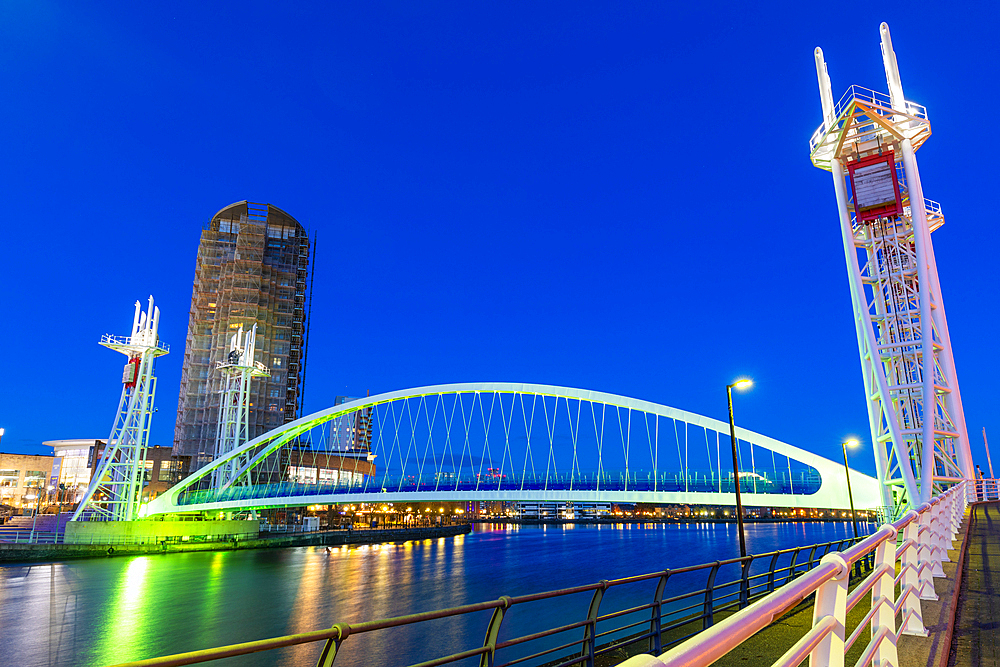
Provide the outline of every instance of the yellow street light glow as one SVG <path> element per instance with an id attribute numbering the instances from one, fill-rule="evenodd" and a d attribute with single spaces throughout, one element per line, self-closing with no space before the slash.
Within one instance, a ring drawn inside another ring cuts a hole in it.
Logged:
<path id="1" fill-rule="evenodd" d="M 849 448 L 853 448 L 858 446 L 860 444 L 858 440 L 856 439 L 850 439 L 843 443 L 845 447 Z"/>
<path id="2" fill-rule="evenodd" d="M 743 389 L 751 387 L 753 384 L 753 380 L 744 378 L 739 380 L 735 382 L 733 386 L 737 389 Z"/>

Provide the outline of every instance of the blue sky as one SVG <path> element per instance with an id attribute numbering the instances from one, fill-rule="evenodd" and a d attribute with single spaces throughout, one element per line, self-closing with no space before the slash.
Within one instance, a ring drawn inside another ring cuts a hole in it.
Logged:
<path id="1" fill-rule="evenodd" d="M 161 335 L 173 352 L 161 359 L 152 443 L 170 445 L 172 436 L 196 250 L 201 226 L 217 210 L 238 199 L 273 203 L 319 235 L 306 410 L 326 408 L 334 398 L 442 382 L 490 380 L 550 383 L 625 394 L 725 419 L 725 384 L 743 373 L 757 380 L 755 390 L 736 399 L 739 424 L 833 458 L 845 434 L 870 439 L 831 178 L 808 162 L 808 138 L 821 120 L 812 51 L 819 44 L 826 52 L 836 99 L 850 83 L 885 90 L 877 23 L 889 21 L 907 98 L 927 106 L 934 135 L 918 153 L 925 194 L 943 203 L 947 224 L 933 237 L 974 455 L 983 465 L 981 427 L 1000 438 L 993 398 L 998 326 L 994 162 L 985 117 L 997 107 L 996 8 L 895 5 L 881 13 L 835 15 L 820 5 L 629 3 L 171 3 L 159 6 L 14 0 L 0 4 L 0 170 L 5 218 L 0 227 L 0 421 L 3 451 L 39 451 L 42 440 L 107 436 L 116 409 L 122 358 L 96 345 L 102 333 L 128 333 L 133 302 L 153 294 L 162 310 Z M 856 464 L 872 472 L 870 448 Z"/>

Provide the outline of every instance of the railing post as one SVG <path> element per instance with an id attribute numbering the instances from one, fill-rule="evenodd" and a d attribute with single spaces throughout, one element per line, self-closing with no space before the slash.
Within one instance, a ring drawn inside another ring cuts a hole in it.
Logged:
<path id="1" fill-rule="evenodd" d="M 785 584 L 791 582 L 794 577 L 796 568 L 797 559 L 800 552 L 800 549 L 797 548 L 793 553 L 790 563 L 789 568 L 788 574 L 785 581 Z"/>
<path id="2" fill-rule="evenodd" d="M 940 514 L 941 514 L 940 499 L 936 497 L 932 502 L 932 506 L 930 512 L 930 522 L 931 530 L 930 534 L 931 546 L 932 577 L 941 578 L 945 576 L 942 565 L 942 562 L 948 559 L 943 537 L 943 527 Z"/>
<path id="3" fill-rule="evenodd" d="M 957 529 L 958 525 L 957 520 L 957 501 L 956 492 L 959 486 L 955 485 L 944 496 L 944 500 L 946 508 L 947 520 L 948 539 L 951 543 L 950 549 L 954 547 L 954 541 L 957 536 Z"/>
<path id="4" fill-rule="evenodd" d="M 650 630 L 651 634 L 649 645 L 650 653 L 657 655 L 662 652 L 662 602 L 666 587 L 670 574 L 670 570 L 665 570 L 658 582 L 654 597 Z"/>
<path id="5" fill-rule="evenodd" d="M 850 567 L 839 552 L 824 556 L 821 563 L 831 562 L 838 564 L 839 570 L 834 577 L 819 586 L 815 596 L 813 619 L 813 628 L 824 618 L 831 617 L 835 620 L 834 628 L 817 646 L 810 655 L 810 667 L 844 667 L 846 608 Z"/>
<path id="6" fill-rule="evenodd" d="M 739 608 L 742 609 L 748 605 L 749 595 L 749 570 L 754 557 L 753 555 L 749 555 L 745 561 L 741 565 L 741 579 L 740 602 Z"/>
<path id="7" fill-rule="evenodd" d="M 951 562 L 947 554 L 948 549 L 953 548 L 953 544 L 950 543 L 950 520 L 946 522 L 946 516 L 947 508 L 946 504 L 947 500 L 943 498 L 934 506 L 934 517 L 936 521 L 936 544 L 938 548 L 939 562 Z M 940 575 L 935 574 L 935 576 L 945 576 L 942 568 Z"/>
<path id="8" fill-rule="evenodd" d="M 781 552 L 776 552 L 772 557 L 769 569 L 767 593 L 772 593 L 775 589 L 775 573 L 777 562 Z"/>
<path id="9" fill-rule="evenodd" d="M 707 579 L 702 617 L 703 623 L 703 630 L 711 627 L 714 623 L 714 602 L 713 598 L 714 582 L 721 563 L 717 560 L 711 568 Z"/>
<path id="10" fill-rule="evenodd" d="M 961 528 L 966 504 L 965 501 L 965 491 L 964 487 L 968 482 L 962 482 L 952 495 L 954 511 L 953 532 L 956 538 Z"/>
<path id="11" fill-rule="evenodd" d="M 501 625 L 506 611 L 510 606 L 511 602 L 511 598 L 507 596 L 502 596 L 498 599 L 503 603 L 499 607 L 495 608 L 488 625 L 484 642 L 484 647 L 490 650 L 481 656 L 480 667 L 492 667 L 495 660 L 495 655 L 496 645 Z"/>
<path id="12" fill-rule="evenodd" d="M 595 590 L 588 610 L 587 623 L 585 630 L 582 657 L 585 658 L 587 667 L 595 667 L 596 639 L 597 631 L 596 624 L 599 613 L 599 607 L 608 584 L 608 580 L 603 580 L 598 583 L 600 587 Z"/>
<path id="13" fill-rule="evenodd" d="M 919 590 L 919 597 L 923 600 L 938 600 L 933 583 L 933 560 L 932 545 L 933 537 L 931 533 L 930 518 L 931 520 L 930 505 L 926 503 L 919 508 L 918 539 L 918 570 L 920 583 Z"/>
<path id="14" fill-rule="evenodd" d="M 317 667 L 332 667 L 340 645 L 350 634 L 350 626 L 347 624 L 337 624 L 332 627 L 338 631 L 338 635 L 336 639 L 332 638 L 328 639 L 325 645 L 317 663 Z"/>
<path id="15" fill-rule="evenodd" d="M 874 660 L 875 665 L 899 665 L 896 641 L 895 610 L 895 548 L 897 531 L 890 524 L 893 533 L 876 547 L 874 567 L 882 570 L 871 592 L 871 607 L 879 606 L 871 621 L 871 636 L 874 637 L 881 629 L 889 630 L 889 641 L 882 641 L 875 653 Z"/>
<path id="16" fill-rule="evenodd" d="M 901 630 L 902 634 L 921 636 L 927 636 L 927 632 L 922 621 L 922 611 L 920 601 L 921 584 L 919 574 L 919 554 L 918 550 L 919 530 L 919 517 L 914 517 L 903 529 L 903 536 L 904 542 L 912 540 L 911 544 L 904 549 L 901 560 L 901 572 L 902 576 L 900 588 L 903 597 L 902 610 L 904 621 Z M 906 594 L 910 587 L 914 589 L 912 593 Z"/>
<path id="17" fill-rule="evenodd" d="M 806 570 L 808 571 L 814 568 L 816 564 L 815 557 L 815 553 L 817 548 L 814 544 L 810 549 L 808 557 L 807 566 Z"/>

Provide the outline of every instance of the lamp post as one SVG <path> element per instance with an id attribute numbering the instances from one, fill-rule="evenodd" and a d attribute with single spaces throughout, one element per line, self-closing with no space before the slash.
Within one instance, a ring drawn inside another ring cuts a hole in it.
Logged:
<path id="1" fill-rule="evenodd" d="M 733 412 L 732 388 L 743 389 L 752 386 L 752 381 L 748 379 L 741 379 L 726 386 L 727 392 L 729 421 L 731 434 L 732 451 L 738 526 L 741 557 L 747 557 L 743 518 L 743 510 L 741 498 L 740 475 L 738 462 L 737 445 Z"/>
<path id="2" fill-rule="evenodd" d="M 845 470 L 851 513 L 854 538 L 858 539 L 858 530 L 849 475 L 849 469 L 847 453 L 847 449 L 856 447 L 859 443 L 856 439 L 851 439 L 842 443 L 845 465 Z"/>

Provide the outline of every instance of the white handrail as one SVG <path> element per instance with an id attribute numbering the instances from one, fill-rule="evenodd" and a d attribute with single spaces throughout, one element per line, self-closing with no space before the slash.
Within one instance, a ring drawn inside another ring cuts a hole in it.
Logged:
<path id="1" fill-rule="evenodd" d="M 970 481 L 967 486 L 967 502 L 973 502 L 991 500 L 1000 500 L 1000 480 L 991 478 L 979 479 Z"/>
<path id="2" fill-rule="evenodd" d="M 841 553 L 828 553 L 817 567 L 751 605 L 659 656 L 639 655 L 623 662 L 619 667 L 707 667 L 810 596 L 815 593 L 812 628 L 773 665 L 797 665 L 808 656 L 812 667 L 844 665 L 844 654 L 863 633 L 862 627 L 870 624 L 870 639 L 858 664 L 898 665 L 897 641 L 900 634 L 926 635 L 921 612 L 920 599 L 937 599 L 932 578 L 944 576 L 941 564 L 956 535 L 969 500 L 985 499 L 987 489 L 998 492 L 997 480 L 978 480 L 974 482 L 960 482 L 930 502 L 908 512 L 896 522 L 884 525 L 875 533 Z M 846 635 L 846 615 L 870 591 L 872 609 L 848 641 Z M 874 558 L 873 570 L 849 597 L 848 592 L 849 575 L 853 564 L 870 557 Z M 902 613 L 902 626 L 897 632 L 895 616 Z M 901 591 L 899 599 L 894 596 L 898 578 Z M 895 578 L 896 560 L 900 560 L 900 574 Z M 897 548 L 897 538 L 901 530 L 903 538 Z"/>

